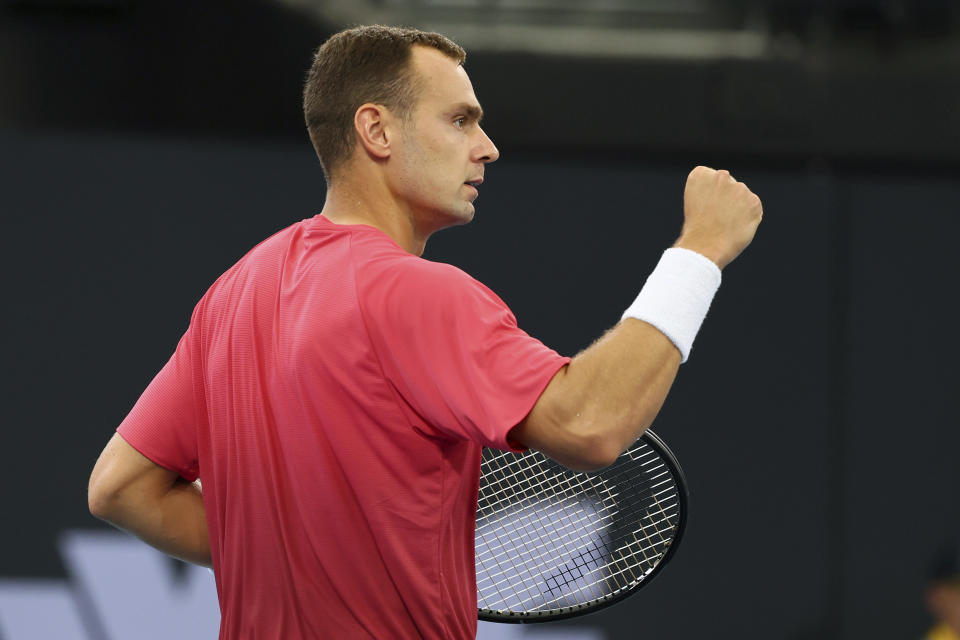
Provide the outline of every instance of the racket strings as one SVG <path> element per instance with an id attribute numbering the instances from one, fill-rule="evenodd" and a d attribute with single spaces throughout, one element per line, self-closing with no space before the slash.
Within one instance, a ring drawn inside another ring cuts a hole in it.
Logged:
<path id="1" fill-rule="evenodd" d="M 616 512 L 609 508 L 606 514 L 598 517 L 586 512 L 574 494 L 575 490 L 583 491 L 584 483 L 580 482 L 575 485 L 568 482 L 565 488 L 558 484 L 548 485 L 540 485 L 540 491 L 533 496 L 524 491 L 516 497 L 516 504 L 528 509 L 523 513 L 533 513 L 545 502 L 549 502 L 550 506 L 557 507 L 567 505 L 574 509 L 576 517 L 572 517 L 569 511 L 563 511 L 565 517 L 561 523 L 563 529 L 580 529 L 590 518 L 595 523 L 612 518 Z M 546 538 L 540 538 L 540 544 L 532 548 L 534 552 L 544 549 L 554 550 L 557 540 L 553 535 Z M 504 505 L 502 501 L 493 507 L 480 508 L 478 514 L 478 521 L 484 520 Z M 578 550 L 580 547 L 571 547 L 564 545 L 568 552 Z M 501 547 L 499 556 L 506 555 L 507 551 Z M 478 552 L 478 558 L 482 559 L 486 557 L 484 553 Z M 542 565 L 527 566 L 530 568 L 542 568 Z M 606 525 L 595 524 L 596 529 Z M 530 547 L 526 547 L 526 551 L 532 551 Z M 537 524 L 543 524 L 542 518 Z M 533 554 L 540 557 L 538 553 Z"/>
<path id="2" fill-rule="evenodd" d="M 504 498 L 493 504 L 485 504 L 485 498 L 481 496 L 478 509 L 478 519 L 487 518 L 509 505 L 514 506 L 521 505 L 531 509 L 531 513 L 543 503 L 547 502 L 555 507 L 568 503 L 576 508 L 578 504 L 576 492 L 585 492 L 584 482 L 572 483 L 568 481 L 562 485 L 557 482 L 553 482 L 558 476 L 547 478 L 546 473 L 542 471 L 541 476 L 549 481 L 545 484 L 539 478 L 536 485 L 531 484 L 532 479 L 525 471 L 521 470 L 511 475 L 507 482 L 514 481 L 518 473 L 523 473 L 525 481 L 529 482 L 530 486 L 516 490 L 508 484 L 498 491 Z M 612 517 L 616 512 L 612 506 L 608 506 L 605 518 Z M 577 520 L 571 521 L 567 520 L 566 524 L 577 524 Z"/>
<path id="3" fill-rule="evenodd" d="M 523 591 L 526 598 L 520 599 L 519 607 L 511 605 L 510 609 L 535 610 L 562 604 L 570 606 L 612 595 L 644 578 L 655 564 L 650 551 L 658 558 L 662 551 L 656 544 L 651 545 L 633 544 L 635 548 L 628 552 L 624 550 L 612 555 L 606 564 L 601 565 L 600 547 L 596 545 L 577 554 L 574 560 L 558 570 L 554 568 L 546 582 L 548 594 L 559 593 L 557 597 L 547 598 L 540 588 L 534 594 L 530 584 L 522 585 L 512 593 L 503 591 L 504 585 L 515 587 L 508 576 L 494 584 L 499 599 L 491 599 L 486 604 L 488 609 L 496 609 L 510 600 L 511 596 L 518 596 L 518 592 Z M 630 557 L 635 553 L 644 557 L 638 561 Z M 588 545 L 582 545 L 577 549 L 585 549 Z M 538 606 L 530 606 L 538 600 Z M 501 564 L 501 573 L 506 574 Z"/>
<path id="4" fill-rule="evenodd" d="M 526 466 L 518 466 L 509 474 L 502 474 L 497 478 L 496 485 L 501 496 L 508 496 L 512 485 L 520 489 L 515 495 L 518 499 L 517 503 L 529 507 L 542 500 L 532 500 L 538 489 L 542 491 L 546 489 L 540 479 L 543 475 L 542 471 L 533 472 L 533 468 L 539 466 L 539 461 L 534 458 L 526 457 Z M 493 553 L 499 570 L 491 573 L 489 577 L 500 597 L 499 602 L 505 602 L 520 591 L 527 597 L 545 597 L 540 584 L 532 581 L 524 581 L 518 590 L 516 582 L 510 579 L 516 574 L 516 564 L 508 553 Z M 546 557 L 539 551 L 553 547 L 545 537 L 542 519 L 538 517 L 535 523 L 532 518 L 538 513 L 536 509 L 528 509 L 519 512 L 519 527 L 513 530 L 523 531 L 524 537 L 521 541 L 525 552 L 538 561 Z M 504 545 L 497 532 L 497 527 L 490 528 L 497 540 L 496 549 L 506 550 L 510 547 Z M 505 595 L 500 589 L 510 587 Z M 501 471 L 501 467 L 494 467 Z M 498 506 L 504 501 L 501 499 Z"/>
<path id="5" fill-rule="evenodd" d="M 569 592 L 569 586 L 574 584 L 579 595 L 588 594 L 591 598 L 572 603 L 567 606 L 586 603 L 592 600 L 598 600 L 607 595 L 614 595 L 624 588 L 630 586 L 647 575 L 649 570 L 641 572 L 639 577 L 635 571 L 637 565 L 629 563 L 629 556 L 624 556 L 610 561 L 604 566 L 591 569 L 584 573 L 582 569 L 592 563 L 584 563 L 582 554 L 574 563 L 573 569 L 578 572 L 574 575 L 569 564 L 546 580 L 549 594 L 555 592 L 561 594 L 551 599 L 545 598 L 535 606 L 531 606 L 538 600 L 534 597 L 520 601 L 520 610 L 533 611 L 560 606 L 564 601 L 570 601 L 574 594 Z M 583 584 L 576 584 L 579 580 L 597 573 L 599 569 L 613 569 L 597 580 Z M 490 604 L 487 608 L 496 610 L 496 605 L 506 603 L 507 599 L 500 591 L 501 600 Z M 599 561 L 599 557 L 592 554 L 590 560 Z M 649 546 L 641 549 L 641 553 L 654 547 Z M 602 585 L 606 589 L 593 589 Z M 561 582 L 558 577 L 567 578 Z M 529 588 L 525 589 L 529 594 Z"/>
<path id="6" fill-rule="evenodd" d="M 496 612 L 539 612 L 586 604 L 616 595 L 643 580 L 657 566 L 673 540 L 680 517 L 679 489 L 670 469 L 655 450 L 641 440 L 612 466 L 596 474 L 577 473 L 566 469 L 535 452 L 517 454 L 485 450 L 478 503 L 477 528 L 478 608 Z"/>
<path id="7" fill-rule="evenodd" d="M 556 463 L 546 460 L 542 455 L 532 451 L 522 455 L 512 454 L 508 452 L 496 452 L 488 454 L 494 450 L 485 450 L 484 465 L 482 472 L 482 477 L 486 484 L 482 483 L 479 495 L 479 501 L 482 507 L 485 500 L 489 502 L 497 498 L 506 502 L 515 502 L 518 491 L 524 489 L 523 483 L 517 480 L 519 474 L 525 474 L 535 466 L 541 469 L 540 473 L 545 476 L 549 475 L 551 479 L 562 478 L 569 482 L 569 476 L 575 472 L 557 473 L 566 470 Z M 632 460 L 639 462 L 645 466 L 661 461 L 656 453 L 648 447 L 641 455 L 631 449 L 627 452 Z M 592 482 L 596 478 L 605 483 L 605 478 L 578 473 L 582 478 L 578 486 L 582 487 L 584 482 Z M 543 469 L 543 462 L 550 462 L 553 468 Z"/>
<path id="8" fill-rule="evenodd" d="M 523 487 L 513 494 L 517 502 L 524 509 L 517 511 L 519 518 L 514 524 L 511 533 L 522 532 L 520 540 L 511 540 L 511 547 L 520 541 L 527 557 L 526 570 L 543 570 L 547 564 L 556 564 L 557 539 L 552 536 L 549 524 L 539 515 L 543 510 L 534 507 L 546 500 L 557 507 L 556 495 L 569 494 L 574 490 L 569 478 L 558 476 L 548 477 L 541 466 L 542 460 L 527 455 L 526 466 L 519 466 L 507 475 L 508 481 Z M 547 594 L 553 590 L 548 583 L 546 594 L 541 583 L 530 581 L 517 582 L 517 562 L 506 553 L 494 554 L 497 570 L 489 573 L 488 577 L 499 596 L 498 604 L 507 602 L 510 598 L 523 596 L 527 599 L 548 600 Z M 559 525 L 563 534 L 575 534 L 576 526 L 584 521 L 586 513 L 573 520 L 565 509 Z M 569 556 L 579 549 L 570 545 L 565 538 L 558 538 L 563 542 L 561 552 Z M 489 544 L 482 521 L 478 529 L 484 544 Z M 498 548 L 506 549 L 496 532 L 493 528 Z M 500 494 L 509 495 L 509 486 L 501 487 Z M 501 589 L 510 587 L 505 595 Z M 544 479 L 554 480 L 544 485 Z M 481 553 L 481 563 L 486 555 Z M 504 567 L 504 561 L 510 562 Z"/>
<path id="9" fill-rule="evenodd" d="M 613 594 L 625 587 L 630 586 L 647 575 L 664 551 L 661 547 L 663 543 L 668 543 L 668 539 L 664 538 L 662 524 L 672 525 L 670 517 L 654 521 L 633 532 L 634 539 L 622 547 L 614 549 L 610 554 L 610 560 L 603 566 L 596 566 L 587 574 L 580 572 L 573 578 L 557 585 L 555 575 L 549 591 L 562 591 L 577 580 L 600 572 L 604 577 L 592 582 L 575 586 L 582 592 L 588 592 L 594 587 L 604 584 L 606 591 L 601 590 L 591 593 L 591 599 L 597 599 L 608 593 Z M 653 528 L 653 533 L 661 540 L 650 542 L 651 536 L 641 539 L 636 537 L 636 533 L 641 533 L 649 528 Z M 556 604 L 569 595 L 564 592 L 564 596 L 543 602 L 548 606 Z M 587 565 L 576 561 L 583 559 L 584 553 L 578 553 L 575 562 L 575 568 L 579 569 Z M 595 545 L 589 549 L 593 561 L 600 562 L 600 557 L 594 555 L 597 549 Z M 557 574 L 570 576 L 569 570 L 562 570 Z M 543 565 L 530 566 L 529 569 L 541 569 Z M 589 545 L 581 545 L 578 549 L 583 549 Z M 494 605 L 502 603 L 497 601 Z"/>

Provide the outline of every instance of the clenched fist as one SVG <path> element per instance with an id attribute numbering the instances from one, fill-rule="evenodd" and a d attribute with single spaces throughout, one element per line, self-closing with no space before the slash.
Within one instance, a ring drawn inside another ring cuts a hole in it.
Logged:
<path id="1" fill-rule="evenodd" d="M 727 171 L 698 166 L 692 170 L 687 179 L 684 195 L 684 226 L 675 246 L 695 251 L 709 258 L 722 269 L 739 255 L 750 243 L 762 218 L 762 202 L 745 184 L 736 181 Z"/>

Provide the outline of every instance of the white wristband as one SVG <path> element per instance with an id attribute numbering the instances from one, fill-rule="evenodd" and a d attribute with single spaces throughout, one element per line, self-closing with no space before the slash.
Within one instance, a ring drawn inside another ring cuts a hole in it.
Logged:
<path id="1" fill-rule="evenodd" d="M 666 250 L 636 299 L 624 313 L 621 319 L 632 317 L 649 323 L 666 335 L 676 345 L 682 356 L 682 363 L 687 361 L 692 345 L 721 281 L 721 272 L 715 263 L 697 252 L 680 248 L 671 248 Z"/>

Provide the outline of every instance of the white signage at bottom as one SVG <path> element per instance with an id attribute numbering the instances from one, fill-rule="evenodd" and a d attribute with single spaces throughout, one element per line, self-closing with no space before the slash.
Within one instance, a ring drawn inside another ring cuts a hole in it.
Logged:
<path id="1" fill-rule="evenodd" d="M 155 640 L 211 640 L 217 638 L 219 627 L 219 609 L 214 579 L 211 571 L 192 565 L 185 565 L 180 573 L 174 561 L 132 537 L 119 532 L 101 531 L 67 531 L 62 535 L 59 546 L 70 580 L 0 578 L 0 637 L 4 640 Z M 480 623 L 476 640 L 601 640 L 603 636 L 599 630 L 550 628 Z"/>

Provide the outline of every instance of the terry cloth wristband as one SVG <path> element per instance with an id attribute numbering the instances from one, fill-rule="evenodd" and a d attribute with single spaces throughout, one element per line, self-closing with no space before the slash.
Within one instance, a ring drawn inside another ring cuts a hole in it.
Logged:
<path id="1" fill-rule="evenodd" d="M 636 299 L 624 313 L 621 319 L 632 317 L 651 324 L 663 333 L 675 344 L 682 356 L 682 363 L 687 361 L 692 345 L 721 281 L 721 271 L 714 262 L 697 252 L 680 248 L 669 248 L 664 253 Z"/>

